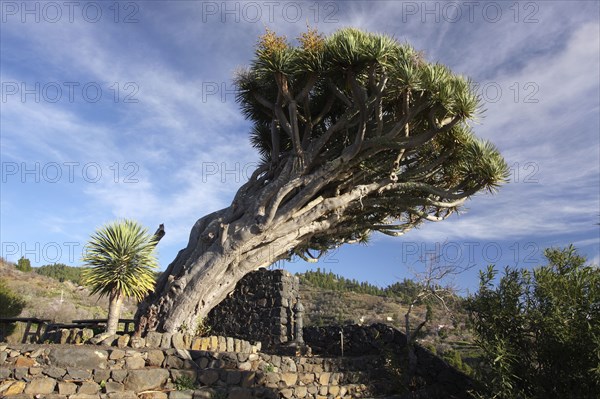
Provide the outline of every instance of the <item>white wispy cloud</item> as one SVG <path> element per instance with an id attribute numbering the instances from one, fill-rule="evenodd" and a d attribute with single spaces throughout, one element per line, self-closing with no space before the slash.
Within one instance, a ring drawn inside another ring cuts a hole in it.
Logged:
<path id="1" fill-rule="evenodd" d="M 203 15 L 203 2 L 139 2 L 138 24 L 92 24 L 79 20 L 74 23 L 3 24 L 2 82 L 99 82 L 106 94 L 96 105 L 78 98 L 74 103 L 24 102 L 12 99 L 2 104 L 2 162 L 97 162 L 111 178 L 110 166 L 119 163 L 120 180 L 104 179 L 96 183 L 80 181 L 51 191 L 48 185 L 37 186 L 12 184 L 2 187 L 2 235 L 37 240 L 86 240 L 89 232 L 112 217 L 136 217 L 149 227 L 164 222 L 168 232 L 161 244 L 165 264 L 186 241 L 191 225 L 202 215 L 229 204 L 236 189 L 243 183 L 257 157 L 247 140 L 248 126 L 235 103 L 231 78 L 236 67 L 249 63 L 258 36 L 268 27 L 293 39 L 306 29 L 306 22 L 326 33 L 347 25 L 390 34 L 424 51 L 429 59 L 450 65 L 454 71 L 502 88 L 502 97 L 496 102 L 487 102 L 485 115 L 475 133 L 496 143 L 514 171 L 511 182 L 495 196 L 478 195 L 467 204 L 468 213 L 439 224 L 430 224 L 409 233 L 410 239 L 440 242 L 446 239 L 563 241 L 569 239 L 583 246 L 598 246 L 596 221 L 599 206 L 598 187 L 599 47 L 598 5 L 593 2 L 556 2 L 502 3 L 503 18 L 495 24 L 483 18 L 479 4 L 472 23 L 465 12 L 456 24 L 423 13 L 423 7 L 445 7 L 445 2 L 372 2 L 300 3 L 304 18 L 293 23 L 276 12 L 274 21 L 269 21 L 265 4 L 262 8 L 265 18 L 257 22 L 220 22 L 220 16 Z M 124 83 L 135 83 L 137 103 L 123 103 Z M 135 163 L 137 184 L 123 183 L 126 162 Z M 110 84 L 118 83 L 121 96 L 118 103 L 111 102 Z M 36 197 L 47 200 L 43 208 L 30 209 Z M 411 4 L 418 6 L 417 15 L 408 11 Z M 375 243 L 388 243 L 387 238 L 376 238 Z M 538 103 L 523 102 L 528 95 Z M 538 21 L 525 23 L 526 15 Z"/>

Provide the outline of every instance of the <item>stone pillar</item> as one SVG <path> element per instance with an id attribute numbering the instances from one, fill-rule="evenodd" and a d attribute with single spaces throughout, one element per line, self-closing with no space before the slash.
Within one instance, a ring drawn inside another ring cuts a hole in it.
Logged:
<path id="1" fill-rule="evenodd" d="M 294 307 L 295 321 L 295 342 L 299 345 L 304 344 L 303 337 L 303 319 L 304 307 L 298 299 Z"/>

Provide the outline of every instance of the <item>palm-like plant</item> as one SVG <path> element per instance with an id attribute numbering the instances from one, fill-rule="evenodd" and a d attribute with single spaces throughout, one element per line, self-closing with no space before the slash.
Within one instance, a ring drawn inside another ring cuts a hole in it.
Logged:
<path id="1" fill-rule="evenodd" d="M 84 272 L 83 277 L 84 284 L 90 287 L 93 294 L 99 293 L 101 297 L 106 295 L 109 299 L 109 310 L 106 334 L 116 334 L 122 303 L 125 297 L 133 297 L 140 302 L 154 287 L 155 280 L 154 271 L 158 265 L 155 250 L 157 242 L 156 238 L 148 233 L 144 227 L 132 220 L 123 220 L 110 223 L 97 230 L 91 237 L 82 260 L 90 267 Z"/>

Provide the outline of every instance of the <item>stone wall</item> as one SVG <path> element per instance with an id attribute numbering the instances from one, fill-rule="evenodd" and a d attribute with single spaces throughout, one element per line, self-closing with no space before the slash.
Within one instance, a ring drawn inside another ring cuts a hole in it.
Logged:
<path id="1" fill-rule="evenodd" d="M 299 299 L 299 279 L 284 270 L 272 270 L 260 269 L 245 276 L 237 285 L 234 291 L 223 301 L 208 314 L 206 324 L 210 326 L 212 333 L 261 342 L 266 347 L 271 347 L 295 341 L 295 328 L 294 307 Z"/>
<path id="2" fill-rule="evenodd" d="M 25 398 L 70 399 L 131 399 L 135 398 L 178 399 L 210 398 L 219 399 L 245 399 L 260 398 L 311 399 L 362 398 L 385 393 L 385 388 L 390 386 L 380 358 L 375 356 L 341 359 L 278 356 L 259 353 L 242 353 L 201 351 L 170 348 L 141 348 L 137 349 L 83 345 L 48 345 L 28 344 L 12 345 L 0 344 L 0 397 L 19 399 Z"/>
<path id="3" fill-rule="evenodd" d="M 329 356 L 342 356 L 342 343 L 341 337 L 343 337 L 344 356 L 353 356 L 374 355 L 379 354 L 390 346 L 398 348 L 403 348 L 406 344 L 406 338 L 403 333 L 385 324 L 378 323 L 366 326 L 352 325 L 337 326 L 311 327 L 304 328 L 304 340 L 306 344 L 310 346 L 314 354 Z"/>
<path id="4" fill-rule="evenodd" d="M 165 349 L 172 348 L 176 349 L 213 351 L 220 352 L 255 353 L 261 350 L 262 344 L 259 342 L 251 343 L 245 340 L 230 337 L 216 336 L 197 337 L 182 333 L 166 333 L 150 332 L 144 337 L 136 337 L 129 334 L 125 334 L 113 335 L 105 338 L 101 334 L 94 337 L 91 336 L 91 329 L 62 329 L 52 333 L 44 335 L 42 343 L 65 344 L 90 344 L 113 347 L 138 349 L 143 348 L 161 348 Z"/>
<path id="5" fill-rule="evenodd" d="M 304 341 L 310 348 L 313 356 L 283 356 L 290 347 L 284 344 L 297 339 L 294 309 L 299 310 L 298 279 L 283 270 L 270 271 L 260 270 L 246 277 L 239 283 L 234 293 L 211 312 L 207 320 L 215 336 L 193 337 L 180 332 L 174 334 L 151 332 L 143 337 L 133 337 L 127 334 L 108 337 L 93 337 L 93 331 L 85 329 L 60 330 L 44 337 L 42 345 L 28 344 L 20 345 L 0 344 L 0 397 L 64 399 L 126 399 L 130 398 L 189 399 L 249 399 L 256 398 L 315 399 L 362 398 L 389 394 L 398 388 L 401 377 L 402 358 L 407 343 L 404 334 L 388 325 L 311 327 L 302 330 Z M 471 397 L 467 392 L 475 387 L 473 381 L 424 348 L 417 347 L 417 375 L 411 383 L 413 392 L 394 397 L 398 399 L 430 398 L 435 399 L 466 399 Z M 291 353 L 307 353 L 304 346 L 299 346 Z M 263 347 L 269 348 L 269 353 L 261 353 Z"/>
<path id="6" fill-rule="evenodd" d="M 130 398 L 185 399 L 203 398 L 226 399 L 278 398 L 293 399 L 337 399 L 374 397 L 391 394 L 396 389 L 401 378 L 394 370 L 394 354 L 402 353 L 406 343 L 402 333 L 382 324 L 367 326 L 329 327 L 305 330 L 306 342 L 312 344 L 316 356 L 285 356 L 261 353 L 260 345 L 237 339 L 216 336 L 191 339 L 180 333 L 172 334 L 152 333 L 142 339 L 118 339 L 108 342 L 116 346 L 96 345 L 28 344 L 0 344 L 0 397 L 20 398 L 77 399 L 126 399 Z M 417 373 L 415 383 L 420 387 L 415 391 L 395 398 L 465 399 L 471 397 L 466 393 L 475 386 L 469 378 L 424 349 L 417 347 Z M 344 356 L 329 357 L 340 351 L 340 329 L 344 336 Z"/>
<path id="7" fill-rule="evenodd" d="M 323 356 L 342 356 L 342 338 L 343 340 L 343 356 L 361 357 L 381 355 L 386 357 L 391 367 L 397 367 L 402 368 L 405 364 L 406 337 L 404 333 L 384 324 L 373 324 L 368 326 L 350 325 L 342 326 L 310 327 L 304 329 L 304 342 L 311 347 L 313 354 Z M 476 384 L 472 379 L 447 363 L 442 359 L 421 346 L 417 345 L 415 349 L 417 357 L 416 376 L 416 384 L 420 386 L 421 398 L 472 398 L 468 391 L 477 389 Z"/>

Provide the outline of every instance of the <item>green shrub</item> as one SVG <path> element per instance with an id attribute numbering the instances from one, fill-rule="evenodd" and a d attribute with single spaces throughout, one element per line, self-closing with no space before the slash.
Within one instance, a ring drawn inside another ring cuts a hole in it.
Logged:
<path id="1" fill-rule="evenodd" d="M 193 390 L 196 388 L 196 384 L 194 380 L 190 377 L 185 375 L 180 375 L 174 382 L 175 386 L 178 391 Z"/>
<path id="2" fill-rule="evenodd" d="M 492 265 L 481 274 L 480 290 L 469 301 L 469 308 L 485 366 L 479 370 L 481 381 L 488 386 L 489 396 L 497 399 L 530 398 L 597 398 L 600 387 L 600 270 L 597 265 L 585 265 L 586 259 L 578 255 L 574 247 L 563 249 L 547 249 L 544 253 L 549 263 L 532 271 L 528 270 L 506 267 L 503 275 L 496 284 L 497 271 Z"/>
<path id="3" fill-rule="evenodd" d="M 13 317 L 17 317 L 22 311 L 26 305 L 26 301 L 9 289 L 4 280 L 0 278 L 0 305 L 0 317 L 10 318 Z M 0 326 L 0 338 L 9 336 L 14 331 L 15 325 L 11 324 L 12 325 L 4 325 Z"/>
<path id="4" fill-rule="evenodd" d="M 23 272 L 31 272 L 32 268 L 31 265 L 30 260 L 24 257 L 21 257 L 18 261 L 16 267 L 19 270 Z"/>
<path id="5" fill-rule="evenodd" d="M 212 331 L 212 327 L 208 323 L 205 318 L 200 318 L 197 323 L 195 331 L 194 330 L 194 335 L 202 337 L 209 336 L 210 332 Z"/>
<path id="6" fill-rule="evenodd" d="M 468 364 L 464 363 L 461 355 L 459 351 L 452 349 L 450 349 L 443 354 L 443 359 L 447 361 L 450 365 L 468 375 L 471 375 L 473 372 L 472 368 Z"/>
<path id="7" fill-rule="evenodd" d="M 0 306 L 0 317 L 15 317 L 19 315 L 25 306 L 26 304 L 25 300 L 20 297 L 12 291 L 8 287 L 3 279 L 0 279 L 0 303 L 2 303 L 2 306 Z"/>
<path id="8" fill-rule="evenodd" d="M 269 363 L 265 366 L 264 370 L 267 374 L 268 373 L 274 372 L 275 368 L 271 363 Z"/>
<path id="9" fill-rule="evenodd" d="M 437 352 L 437 351 L 436 347 L 434 343 L 426 343 L 422 345 L 425 349 L 429 350 L 431 353 L 436 354 Z"/>
<path id="10" fill-rule="evenodd" d="M 448 329 L 444 327 L 443 327 L 438 330 L 438 334 L 439 338 L 443 340 L 444 339 L 448 338 L 449 332 L 448 334 Z"/>

